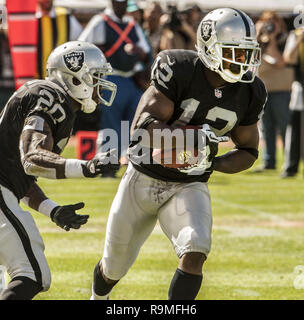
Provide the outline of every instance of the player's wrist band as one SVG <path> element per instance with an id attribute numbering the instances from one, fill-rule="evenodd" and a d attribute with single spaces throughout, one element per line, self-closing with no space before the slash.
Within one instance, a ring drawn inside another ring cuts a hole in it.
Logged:
<path id="1" fill-rule="evenodd" d="M 83 165 L 87 162 L 83 160 L 73 159 L 67 159 L 65 163 L 65 177 L 68 178 L 80 178 L 84 177 L 82 166 Z"/>
<path id="2" fill-rule="evenodd" d="M 42 201 L 39 206 L 38 211 L 39 212 L 49 217 L 50 217 L 51 213 L 54 208 L 59 206 L 58 204 L 53 201 L 49 199 L 45 199 L 47 200 Z"/>

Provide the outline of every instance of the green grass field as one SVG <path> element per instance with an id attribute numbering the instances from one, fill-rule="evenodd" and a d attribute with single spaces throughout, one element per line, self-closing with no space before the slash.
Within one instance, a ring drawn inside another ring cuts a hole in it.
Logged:
<path id="1" fill-rule="evenodd" d="M 279 170 L 268 173 L 254 174 L 250 171 L 233 175 L 213 174 L 209 183 L 213 209 L 213 238 L 212 249 L 204 268 L 204 278 L 203 285 L 197 299 L 224 300 L 236 299 L 241 300 L 286 300 L 304 298 L 304 289 L 295 289 L 294 282 L 304 284 L 304 273 L 298 274 L 293 271 L 295 267 L 304 265 L 304 199 L 303 195 L 304 181 L 301 175 L 293 179 L 279 179 Z M 52 285 L 50 291 L 37 295 L 36 300 L 87 300 L 90 296 L 93 269 L 103 250 L 107 217 L 111 203 L 117 189 L 120 179 L 103 179 L 98 178 L 89 180 L 83 179 L 59 181 L 40 179 L 40 184 L 49 197 L 61 204 L 68 204 L 84 201 L 87 205 L 81 212 L 90 214 L 89 223 L 77 231 L 65 232 L 42 215 L 33 213 L 45 243 L 46 248 L 45 252 L 52 272 Z M 156 300 L 167 299 L 167 293 L 170 282 L 177 265 L 177 259 L 169 241 L 157 226 L 142 248 L 137 260 L 128 273 L 113 290 L 110 299 L 127 300 Z M 68 146 L 63 156 L 74 157 L 74 148 Z"/>

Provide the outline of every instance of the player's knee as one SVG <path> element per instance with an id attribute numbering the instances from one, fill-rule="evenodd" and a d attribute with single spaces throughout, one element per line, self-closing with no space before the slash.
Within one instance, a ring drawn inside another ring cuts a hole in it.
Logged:
<path id="1" fill-rule="evenodd" d="M 179 262 L 179 268 L 184 271 L 193 274 L 200 274 L 204 263 L 207 258 L 205 254 L 200 252 L 186 252 L 181 258 Z"/>

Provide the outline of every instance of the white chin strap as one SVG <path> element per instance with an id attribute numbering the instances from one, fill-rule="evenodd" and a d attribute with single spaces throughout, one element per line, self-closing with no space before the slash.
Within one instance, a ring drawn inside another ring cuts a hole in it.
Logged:
<path id="1" fill-rule="evenodd" d="M 95 111 L 97 104 L 95 101 L 89 98 L 86 99 L 83 99 L 78 101 L 82 104 L 81 109 L 84 113 L 91 113 Z"/>
<path id="2" fill-rule="evenodd" d="M 76 101 L 81 104 L 81 111 L 83 111 L 85 113 L 91 113 L 95 111 L 97 104 L 95 101 L 90 98 L 79 99 L 72 95 L 71 91 L 66 87 L 67 89 L 67 93 Z"/>
<path id="3" fill-rule="evenodd" d="M 235 83 L 239 81 L 241 79 L 236 79 L 228 69 L 225 69 L 225 72 L 222 71 L 218 69 L 218 70 L 215 71 L 226 81 L 230 83 Z M 229 76 L 229 74 L 230 72 L 232 76 Z"/>

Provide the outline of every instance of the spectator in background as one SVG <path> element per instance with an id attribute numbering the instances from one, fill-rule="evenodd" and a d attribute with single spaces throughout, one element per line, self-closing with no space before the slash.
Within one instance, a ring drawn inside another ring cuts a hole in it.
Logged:
<path id="1" fill-rule="evenodd" d="M 256 172 L 261 172 L 265 170 L 276 168 L 276 143 L 277 131 L 278 129 L 284 145 L 285 135 L 289 114 L 289 106 L 291 85 L 294 77 L 293 69 L 287 66 L 283 58 L 283 53 L 288 33 L 284 20 L 278 14 L 273 11 L 264 11 L 256 23 L 257 37 L 261 47 L 262 57 L 262 62 L 259 71 L 259 75 L 265 85 L 268 92 L 268 99 L 265 107 L 265 111 L 262 117 L 262 129 L 265 145 L 263 155 L 263 163 L 262 167 L 257 169 Z"/>
<path id="2" fill-rule="evenodd" d="M 133 77 L 133 79 L 137 86 L 143 91 L 144 91 L 149 87 L 150 83 L 150 78 L 151 68 L 153 61 L 153 52 L 150 40 L 145 30 L 143 30 L 147 43 L 149 44 L 150 50 L 146 59 L 145 58 L 145 62 L 141 62 L 141 70 L 135 73 Z M 144 12 L 137 4 L 134 0 L 128 0 L 127 11 L 127 15 L 128 15 L 132 16 L 141 27 L 143 27 L 144 21 Z"/>
<path id="3" fill-rule="evenodd" d="M 117 94 L 115 99 L 111 108 L 103 108 L 101 118 L 101 129 L 98 134 L 97 147 L 98 152 L 104 151 L 107 146 L 107 138 L 104 129 L 111 129 L 115 130 L 118 136 L 118 142 L 119 148 L 118 153 L 119 159 L 125 153 L 128 147 L 129 137 L 124 137 L 124 143 L 121 143 L 121 121 L 127 121 L 131 124 L 138 103 L 143 92 L 136 84 L 133 77 L 136 72 L 142 70 L 142 63 L 146 63 L 149 56 L 150 48 L 143 31 L 139 24 L 131 17 L 126 15 L 127 4 L 127 0 L 111 0 L 112 7 L 108 8 L 102 13 L 95 15 L 89 22 L 79 39 L 93 43 L 99 47 L 104 53 L 107 59 L 111 64 L 113 68 L 113 75 L 108 77 L 110 81 L 114 82 L 117 86 Z M 102 174 L 104 176 L 115 177 L 115 171 Z"/>
<path id="4" fill-rule="evenodd" d="M 135 0 L 128 0 L 127 9 L 127 13 L 125 14 L 132 16 L 141 27 L 143 26 L 144 20 L 144 13 L 143 9 L 141 9 L 138 5 Z"/>
<path id="5" fill-rule="evenodd" d="M 38 61 L 37 66 L 37 78 L 44 79 L 46 74 L 46 62 L 49 55 L 54 48 L 68 41 L 77 40 L 82 31 L 82 27 L 75 17 L 69 13 L 67 9 L 53 6 L 53 0 L 37 0 L 37 7 L 36 16 L 38 20 L 38 51 L 37 57 Z"/>
<path id="6" fill-rule="evenodd" d="M 197 29 L 202 18 L 202 12 L 200 8 L 196 5 L 193 5 L 184 11 L 183 12 L 183 16 L 184 14 L 187 23 L 193 28 L 193 29 L 195 33 Z"/>
<path id="7" fill-rule="evenodd" d="M 303 144 L 303 140 L 304 114 L 303 92 L 304 76 L 304 27 L 291 31 L 288 38 L 283 56 L 286 63 L 293 65 L 295 69 L 295 80 L 292 85 L 292 89 L 290 105 L 290 117 L 286 132 L 285 159 L 281 176 L 283 178 L 292 177 L 297 175 L 301 152 L 301 147 Z"/>
<path id="8" fill-rule="evenodd" d="M 8 100 L 15 90 L 14 74 L 13 72 L 12 61 L 6 29 L 0 29 L 0 112 L 1 112 Z"/>
<path id="9" fill-rule="evenodd" d="M 37 0 L 37 5 L 36 16 L 38 20 L 38 39 L 37 62 L 37 73 L 36 77 L 40 79 L 44 79 L 46 75 L 46 62 L 49 55 L 54 48 L 68 41 L 77 40 L 83 29 L 81 25 L 75 17 L 66 9 L 62 7 L 53 7 L 53 0 Z M 88 114 L 81 112 L 77 112 L 73 133 L 74 134 L 79 130 L 84 130 L 88 128 L 88 126 L 92 126 L 93 131 L 97 126 L 97 121 L 93 118 L 100 113 L 100 109 L 97 107 L 93 114 Z"/>
<path id="10" fill-rule="evenodd" d="M 144 22 L 143 27 L 150 41 L 153 51 L 153 57 L 154 59 L 159 52 L 160 50 L 160 40 L 162 32 L 161 24 L 160 23 L 160 19 L 163 13 L 162 9 L 159 3 L 155 2 L 150 2 L 147 6 L 144 11 Z"/>
<path id="11" fill-rule="evenodd" d="M 160 40 L 160 51 L 170 49 L 180 49 L 195 50 L 196 38 L 196 33 L 193 29 L 192 26 L 187 23 L 185 17 L 177 11 L 176 7 L 170 7 L 170 13 L 168 16 L 168 21 L 164 24 Z"/>

